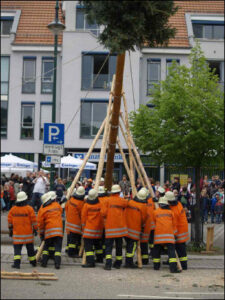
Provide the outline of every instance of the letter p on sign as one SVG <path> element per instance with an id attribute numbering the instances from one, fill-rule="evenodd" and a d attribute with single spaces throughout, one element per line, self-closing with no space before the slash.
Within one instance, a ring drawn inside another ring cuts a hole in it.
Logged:
<path id="1" fill-rule="evenodd" d="M 49 138 L 49 142 L 53 141 L 51 140 L 56 140 L 58 135 L 60 131 L 58 127 L 56 126 L 49 126 L 49 135 L 48 133 Z"/>

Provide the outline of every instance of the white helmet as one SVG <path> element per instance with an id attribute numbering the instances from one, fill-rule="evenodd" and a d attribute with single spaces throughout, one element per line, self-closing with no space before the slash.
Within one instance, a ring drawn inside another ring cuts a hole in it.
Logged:
<path id="1" fill-rule="evenodd" d="M 84 196 L 85 194 L 85 190 L 83 186 L 79 186 L 76 191 L 75 194 L 75 195 L 80 196 Z"/>
<path id="2" fill-rule="evenodd" d="M 50 199 L 53 200 L 55 200 L 57 196 L 55 191 L 49 191 L 48 194 L 50 195 Z"/>
<path id="3" fill-rule="evenodd" d="M 140 189 L 142 190 L 139 190 L 137 194 L 137 198 L 142 201 L 145 201 L 147 197 L 147 194 L 145 190 L 144 189 Z"/>
<path id="4" fill-rule="evenodd" d="M 98 189 L 98 194 L 104 194 L 105 192 L 104 186 L 99 186 Z"/>
<path id="5" fill-rule="evenodd" d="M 165 197 L 160 197 L 158 203 L 159 204 L 163 204 L 168 205 L 168 201 L 166 197 L 164 196 Z"/>
<path id="6" fill-rule="evenodd" d="M 22 191 L 17 194 L 17 198 L 16 203 L 22 202 L 26 200 L 27 200 L 28 196 L 27 195 L 24 191 Z"/>
<path id="7" fill-rule="evenodd" d="M 88 200 L 92 200 L 91 201 L 96 199 L 98 196 L 98 194 L 96 190 L 95 189 L 91 189 L 90 191 L 89 189 L 88 196 Z"/>
<path id="8" fill-rule="evenodd" d="M 173 192 L 171 191 L 167 191 L 165 194 L 166 199 L 169 201 L 175 201 L 176 199 L 176 198 Z"/>
<path id="9" fill-rule="evenodd" d="M 103 182 L 105 181 L 103 177 L 101 177 L 100 181 Z"/>
<path id="10" fill-rule="evenodd" d="M 116 193 L 120 193 L 121 191 L 120 185 L 116 184 L 112 186 L 111 191 L 112 194 Z"/>
<path id="11" fill-rule="evenodd" d="M 51 199 L 51 195 L 48 193 L 50 192 L 43 194 L 41 197 L 42 204 L 44 204 Z"/>
<path id="12" fill-rule="evenodd" d="M 162 194 L 165 193 L 165 189 L 163 187 L 159 186 L 158 191 L 158 192 Z"/>

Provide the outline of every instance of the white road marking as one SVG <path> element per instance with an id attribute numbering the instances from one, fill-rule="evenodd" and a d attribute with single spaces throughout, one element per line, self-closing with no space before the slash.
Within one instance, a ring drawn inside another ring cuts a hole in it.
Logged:
<path id="1" fill-rule="evenodd" d="M 170 294 L 195 294 L 210 295 L 224 295 L 224 293 L 216 292 L 218 293 L 212 292 L 213 293 L 201 292 L 165 292 L 163 293 Z"/>
<path id="2" fill-rule="evenodd" d="M 162 296 L 160 296 L 156 295 L 158 296 L 142 295 L 117 295 L 117 297 L 128 297 L 133 299 L 140 298 L 147 298 L 152 299 L 150 298 L 157 299 L 174 299 L 174 297 Z M 176 299 L 194 299 L 196 298 L 184 297 L 186 298 L 176 297 Z"/>

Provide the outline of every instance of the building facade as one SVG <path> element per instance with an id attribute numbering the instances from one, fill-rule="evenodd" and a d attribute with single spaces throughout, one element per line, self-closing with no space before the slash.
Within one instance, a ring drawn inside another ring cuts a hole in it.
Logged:
<path id="1" fill-rule="evenodd" d="M 1 16 L 1 75 L 1 126 L 2 154 L 11 152 L 23 156 L 41 164 L 44 159 L 43 150 L 43 123 L 51 122 L 52 108 L 53 59 L 53 49 L 54 41 L 52 35 L 47 29 L 47 25 L 54 19 L 55 9 L 55 1 L 37 1 L 33 2 L 15 1 L 2 1 Z M 89 149 L 93 140 L 105 117 L 112 79 L 116 66 L 116 53 L 111 54 L 98 41 L 98 36 L 103 28 L 88 24 L 83 10 L 78 1 L 60 1 L 60 19 L 67 27 L 59 38 L 57 77 L 57 91 L 56 122 L 65 124 L 65 154 L 70 153 L 77 157 L 83 158 Z M 126 54 L 123 87 L 128 105 L 128 112 L 135 110 L 142 104 L 151 109 L 151 89 L 154 83 L 158 83 L 166 78 L 169 67 L 174 59 L 179 64 L 188 65 L 190 52 L 195 43 L 195 37 L 199 40 L 202 49 L 212 69 L 215 68 L 220 80 L 221 86 L 224 86 L 224 6 L 223 1 L 174 1 L 179 7 L 178 11 L 170 20 L 171 24 L 177 28 L 176 38 L 170 40 L 167 47 L 150 48 L 146 47 Z M 145 161 L 145 165 L 148 175 L 164 183 L 166 171 L 164 166 L 155 166 L 151 162 Z M 121 155 L 117 149 L 115 157 L 115 167 L 114 174 L 116 181 L 122 176 L 124 169 Z M 89 160 L 97 164 L 101 148 L 101 138 L 97 143 L 93 154 Z M 121 142 L 126 153 L 128 152 L 125 142 L 120 134 Z M 85 174 L 94 177 L 96 173 L 92 171 Z"/>

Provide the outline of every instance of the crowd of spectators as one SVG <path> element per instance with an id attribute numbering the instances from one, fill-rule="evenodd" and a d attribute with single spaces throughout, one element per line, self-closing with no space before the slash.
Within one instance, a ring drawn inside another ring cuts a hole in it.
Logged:
<path id="1" fill-rule="evenodd" d="M 43 172 L 42 170 L 37 172 L 27 172 L 26 177 L 21 177 L 16 174 L 13 174 L 8 178 L 3 174 L 1 178 L 1 211 L 8 211 L 15 203 L 17 192 L 22 191 L 27 193 L 30 204 L 37 212 L 41 205 L 41 196 L 50 189 L 50 175 Z M 213 175 L 210 181 L 207 176 L 201 177 L 200 186 L 201 193 L 200 200 L 202 218 L 202 222 L 206 224 L 210 221 L 213 223 L 219 223 L 224 222 L 224 180 L 221 180 L 218 175 Z M 179 177 L 175 177 L 171 183 L 168 179 L 163 186 L 165 192 L 169 191 L 173 191 L 177 198 L 182 204 L 186 211 L 186 214 L 189 221 L 191 220 L 191 212 L 196 203 L 195 185 L 192 181 L 191 177 L 188 178 L 187 184 L 181 186 Z M 73 178 L 62 179 L 57 176 L 56 175 L 54 183 L 54 189 L 56 192 L 59 203 L 65 197 L 66 193 L 72 182 Z M 125 174 L 118 183 L 120 185 L 123 197 L 130 199 L 132 196 L 132 192 L 131 185 Z M 89 190 L 94 187 L 94 180 L 90 178 L 83 178 L 83 180 L 77 182 L 76 187 L 83 185 L 87 196 Z M 149 178 L 153 191 L 156 192 L 160 186 L 160 182 L 153 179 L 153 178 Z M 138 191 L 142 188 L 141 180 L 138 178 L 136 182 L 136 187 Z M 99 185 L 104 186 L 104 178 L 101 178 Z"/>

